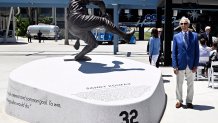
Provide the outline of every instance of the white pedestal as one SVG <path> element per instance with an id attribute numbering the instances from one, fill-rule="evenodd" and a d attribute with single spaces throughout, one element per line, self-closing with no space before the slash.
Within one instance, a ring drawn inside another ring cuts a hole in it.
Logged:
<path id="1" fill-rule="evenodd" d="M 8 114 L 32 123 L 158 123 L 162 117 L 166 106 L 166 98 L 163 83 L 161 76 L 161 71 L 152 66 L 131 60 L 112 56 L 90 56 L 93 61 L 80 62 L 69 60 L 69 58 L 73 59 L 73 56 L 68 56 L 66 57 L 59 57 L 37 60 L 26 64 L 13 71 L 10 75 L 6 103 L 6 111 Z"/>

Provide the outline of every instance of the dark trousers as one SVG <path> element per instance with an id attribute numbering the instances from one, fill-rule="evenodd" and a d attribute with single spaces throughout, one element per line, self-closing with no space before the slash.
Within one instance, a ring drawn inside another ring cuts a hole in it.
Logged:
<path id="1" fill-rule="evenodd" d="M 37 38 L 39 39 L 39 43 L 41 43 L 41 37 Z"/>
<path id="2" fill-rule="evenodd" d="M 28 37 L 28 42 L 31 42 L 31 37 Z"/>

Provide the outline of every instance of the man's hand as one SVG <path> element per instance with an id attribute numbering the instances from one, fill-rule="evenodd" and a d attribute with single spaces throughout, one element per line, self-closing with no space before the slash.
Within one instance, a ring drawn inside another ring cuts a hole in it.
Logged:
<path id="1" fill-rule="evenodd" d="M 192 70 L 193 74 L 194 73 L 197 71 L 197 67 L 194 67 Z"/>
<path id="2" fill-rule="evenodd" d="M 176 74 L 177 76 L 178 72 L 178 68 L 174 68 L 174 74 Z"/>
<path id="3" fill-rule="evenodd" d="M 75 44 L 74 43 L 74 47 L 77 51 L 79 49 L 80 45 L 80 39 L 77 38 L 77 40 Z"/>

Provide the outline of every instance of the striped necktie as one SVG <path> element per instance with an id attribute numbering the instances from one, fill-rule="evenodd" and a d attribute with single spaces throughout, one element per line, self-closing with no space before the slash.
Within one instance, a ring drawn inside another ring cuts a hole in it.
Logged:
<path id="1" fill-rule="evenodd" d="M 188 48 L 188 35 L 186 31 L 184 37 L 186 48 Z"/>

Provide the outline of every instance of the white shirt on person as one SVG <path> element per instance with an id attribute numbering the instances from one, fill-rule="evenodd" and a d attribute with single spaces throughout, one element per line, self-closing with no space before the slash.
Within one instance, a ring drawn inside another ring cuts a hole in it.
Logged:
<path id="1" fill-rule="evenodd" d="M 200 45 L 199 47 L 199 51 L 200 55 L 198 56 L 203 57 L 208 57 L 209 58 L 211 50 L 211 48 L 205 45 Z M 203 63 L 206 61 L 199 61 L 199 63 Z"/>

